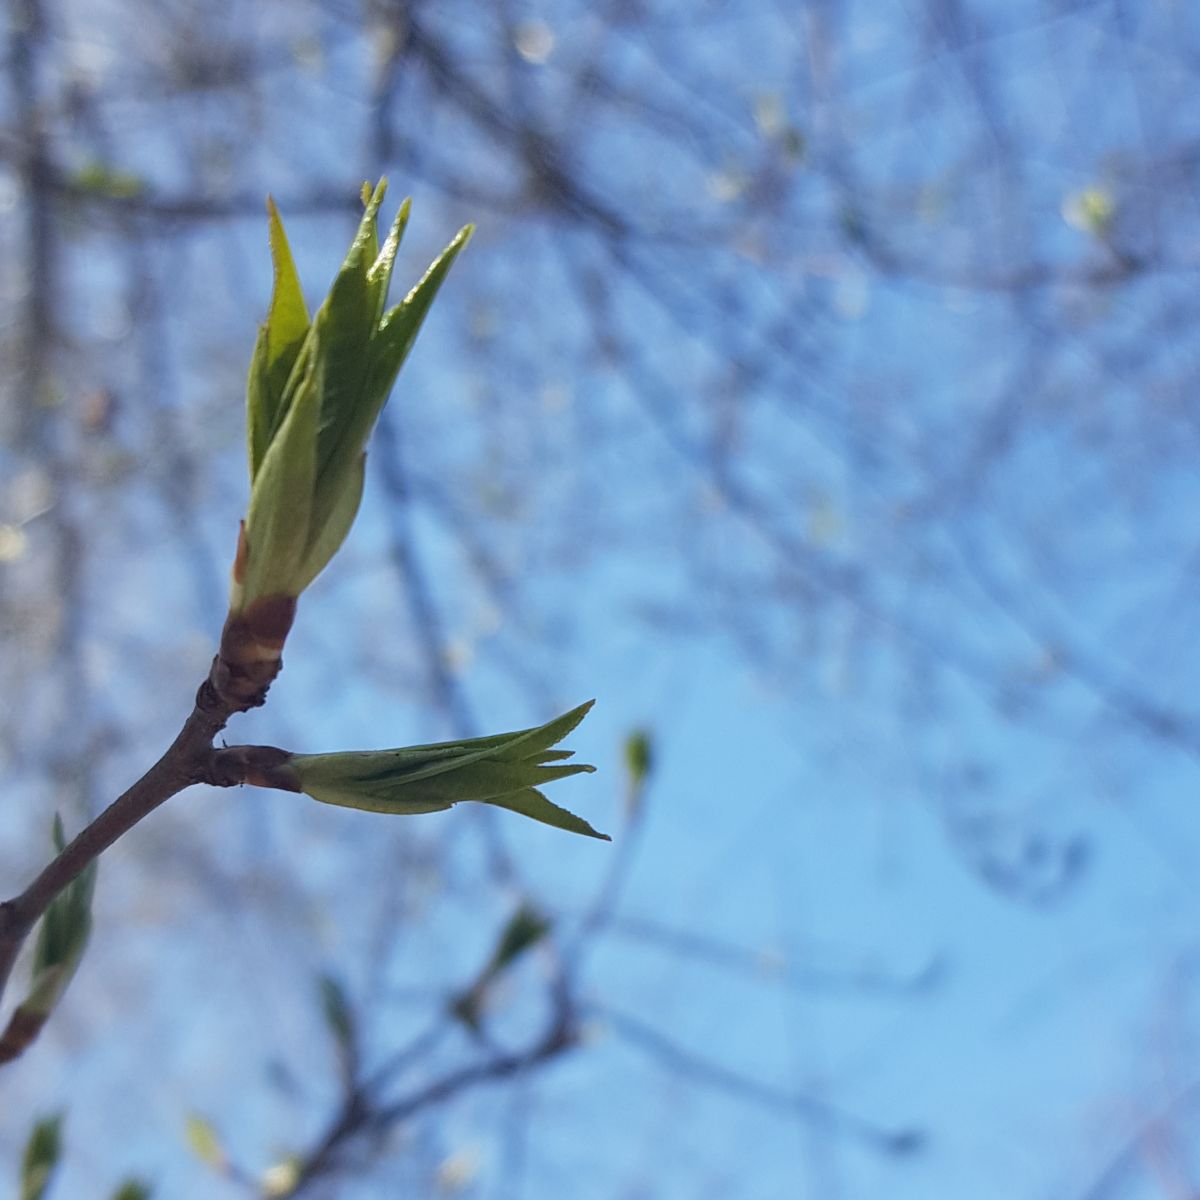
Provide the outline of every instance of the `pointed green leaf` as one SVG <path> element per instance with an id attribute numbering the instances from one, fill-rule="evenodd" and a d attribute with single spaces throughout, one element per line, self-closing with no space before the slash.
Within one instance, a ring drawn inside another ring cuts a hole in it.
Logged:
<path id="1" fill-rule="evenodd" d="M 496 797 L 485 802 L 495 806 L 505 808 L 552 826 L 601 840 L 611 841 L 611 837 L 596 830 L 583 819 L 550 801 L 537 789 L 530 788 L 524 791 Z"/>
<path id="2" fill-rule="evenodd" d="M 268 198 L 269 239 L 274 270 L 273 292 L 267 317 L 255 346 L 248 385 L 248 433 L 251 479 L 256 476 L 272 437 L 281 426 L 285 413 L 285 389 L 309 327 L 309 318 L 298 276 L 281 219 L 272 199 Z"/>
<path id="3" fill-rule="evenodd" d="M 268 326 L 273 344 L 280 349 L 303 337 L 308 328 L 309 317 L 298 275 L 284 227 L 277 208 L 272 198 L 268 198 L 269 240 L 274 272 L 274 288 L 268 321 Z"/>
<path id="4" fill-rule="evenodd" d="M 374 315 L 374 323 L 377 327 L 384 315 L 388 290 L 398 250 L 409 218 L 411 207 L 411 198 L 405 198 L 398 210 L 383 246 L 368 272 L 368 279 L 374 291 L 376 303 Z"/>
<path id="5" fill-rule="evenodd" d="M 425 318 L 453 263 L 468 243 L 474 231 L 474 226 L 468 225 L 461 230 L 426 271 L 424 275 L 401 302 L 383 315 L 372 349 L 372 371 L 370 386 L 372 393 L 382 392 L 384 401 L 415 341 Z"/>
<path id="6" fill-rule="evenodd" d="M 403 302 L 384 314 L 372 336 L 365 359 L 360 342 L 347 336 L 338 343 L 338 359 L 353 359 L 354 385 L 330 394 L 324 401 L 323 434 L 320 448 L 319 469 L 323 478 L 338 479 L 349 461 L 361 451 L 372 431 L 395 383 L 397 376 L 415 341 L 425 317 L 453 262 L 469 240 L 473 227 L 468 226 L 462 230 L 431 266 Z M 352 389 L 355 402 L 347 404 L 345 397 Z M 339 311 L 352 311 L 349 299 Z"/>
<path id="7" fill-rule="evenodd" d="M 62 1116 L 61 1114 L 37 1121 L 26 1144 L 21 1165 L 21 1200 L 42 1200 L 61 1155 L 61 1130 Z"/>
<path id="8" fill-rule="evenodd" d="M 243 603 L 275 594 L 299 595 L 294 586 L 305 558 L 314 487 L 319 393 L 319 384 L 310 371 L 287 415 L 282 428 L 270 444 L 254 486 L 246 522 L 248 553 L 242 591 Z"/>
<path id="9" fill-rule="evenodd" d="M 362 424 L 358 417 L 361 410 L 372 406 L 365 390 L 369 358 L 369 345 L 378 323 L 379 295 L 387 281 L 371 282 L 367 275 L 378 257 L 377 215 L 386 191 L 386 181 L 380 181 L 369 197 L 357 233 L 315 321 L 317 328 L 317 345 L 323 365 L 320 425 L 317 463 L 320 476 L 331 475 L 330 464 L 340 448 L 354 441 L 354 456 L 361 452 L 372 424 L 368 423 L 360 437 L 357 431 Z"/>
<path id="10" fill-rule="evenodd" d="M 362 261 L 364 269 L 374 262 L 379 254 L 377 214 L 386 193 L 387 179 L 382 177 L 373 187 L 369 181 L 364 181 L 360 193 L 360 200 L 364 210 L 356 240 L 352 247 L 361 239 L 363 248 Z"/>
<path id="11" fill-rule="evenodd" d="M 392 752 L 404 755 L 438 751 L 473 753 L 477 751 L 481 753 L 489 749 L 503 749 L 519 757 L 528 753 L 538 754 L 560 741 L 576 728 L 595 704 L 595 700 L 589 700 L 543 725 L 513 732 L 455 741 L 416 745 Z M 555 751 L 556 757 L 571 756 L 571 751 Z"/>
<path id="12" fill-rule="evenodd" d="M 537 789 L 562 778 L 595 770 L 591 765 L 563 763 L 569 752 L 549 748 L 574 728 L 591 706 L 591 701 L 540 727 L 508 734 L 394 750 L 291 756 L 286 767 L 301 790 L 320 802 L 384 813 L 414 814 L 444 810 L 459 802 L 477 801 L 503 806 L 565 829 L 600 837 L 586 822 L 549 802 Z"/>
<path id="13" fill-rule="evenodd" d="M 372 299 L 364 273 L 344 270 L 338 277 L 325 304 L 316 317 L 317 343 L 324 368 L 317 464 L 322 479 L 336 475 L 340 451 L 345 458 L 361 453 L 372 425 L 361 414 L 373 407 L 368 390 L 369 350 L 372 330 L 370 315 Z"/>
<path id="14" fill-rule="evenodd" d="M 483 763 L 485 773 L 524 764 L 524 771 L 506 776 L 513 789 L 551 781 L 539 767 L 545 751 L 572 731 L 595 703 L 591 700 L 544 725 L 512 733 L 459 741 L 381 751 L 347 752 L 325 755 L 294 755 L 290 761 L 304 791 L 325 802 L 342 803 L 317 794 L 314 789 L 343 791 L 346 785 L 365 793 L 369 790 L 379 811 L 390 811 L 390 803 L 409 811 L 410 802 L 434 805 L 418 811 L 438 811 L 460 800 L 482 798 L 478 795 L 447 794 L 465 789 L 446 776 L 458 776 L 486 789 L 489 783 L 472 775 L 472 769 Z M 562 768 L 545 768 L 558 778 L 595 769 L 583 764 Z M 559 761 L 572 752 L 556 751 L 553 756 Z"/>
<path id="15" fill-rule="evenodd" d="M 326 497 L 319 484 L 313 506 L 314 510 L 310 531 L 310 543 L 305 551 L 302 565 L 298 572 L 296 586 L 303 591 L 329 562 L 348 536 L 360 506 L 364 488 L 366 455 L 362 454 L 341 482 L 341 490 L 330 505 L 326 506 Z"/>

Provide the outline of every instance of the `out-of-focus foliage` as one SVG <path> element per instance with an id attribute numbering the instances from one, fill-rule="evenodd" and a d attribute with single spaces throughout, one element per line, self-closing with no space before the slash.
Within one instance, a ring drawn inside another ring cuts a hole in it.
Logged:
<path id="1" fill-rule="evenodd" d="M 37 1121 L 26 1145 L 21 1167 L 21 1200 L 43 1200 L 61 1154 L 61 1115 Z"/>

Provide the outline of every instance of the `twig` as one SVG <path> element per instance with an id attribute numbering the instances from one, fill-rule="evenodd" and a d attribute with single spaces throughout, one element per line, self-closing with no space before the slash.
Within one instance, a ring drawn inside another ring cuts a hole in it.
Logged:
<path id="1" fill-rule="evenodd" d="M 213 740 L 232 715 L 262 702 L 263 695 L 247 698 L 228 694 L 213 682 L 224 677 L 217 657 L 210 677 L 199 688 L 193 710 L 174 741 L 159 760 L 136 782 L 77 835 L 22 893 L 0 904 L 0 998 L 24 941 L 56 896 L 106 850 L 164 802 L 194 783 L 207 783 L 214 786 L 233 786 L 248 782 L 266 786 L 281 786 L 272 780 L 271 769 L 287 753 L 274 747 L 242 746 L 213 749 Z M 23 1053 L 36 1035 L 12 1022 L 0 1038 L 0 1064 Z"/>

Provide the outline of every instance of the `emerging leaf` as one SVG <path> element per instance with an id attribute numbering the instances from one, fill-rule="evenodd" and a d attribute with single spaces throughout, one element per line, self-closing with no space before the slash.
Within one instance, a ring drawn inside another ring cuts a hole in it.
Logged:
<path id="1" fill-rule="evenodd" d="M 251 481 L 255 478 L 269 445 L 284 417 L 286 385 L 298 358 L 309 327 L 309 319 L 298 277 L 284 229 L 274 202 L 268 198 L 269 238 L 274 269 L 274 287 L 267 319 L 261 329 L 254 353 L 248 381 L 248 441 Z"/>
<path id="2" fill-rule="evenodd" d="M 589 702 L 540 727 L 481 738 L 379 751 L 290 756 L 274 786 L 293 787 L 324 803 L 384 813 L 416 814 L 445 810 L 460 802 L 475 801 L 510 809 L 552 826 L 610 841 L 581 818 L 550 802 L 538 788 L 557 780 L 595 769 L 588 764 L 564 764 L 573 752 L 550 749 L 581 722 L 594 702 Z"/>
<path id="3" fill-rule="evenodd" d="M 387 292 L 410 206 L 405 200 L 380 248 L 377 221 L 387 182 L 364 188 L 364 215 L 328 296 L 310 322 L 285 232 L 273 203 L 269 203 L 269 232 L 275 276 L 270 308 L 255 345 L 247 386 L 248 447 L 252 492 L 234 564 L 229 613 L 213 680 L 220 693 L 246 707 L 260 702 L 278 668 L 296 598 L 326 566 L 348 534 L 361 500 L 365 446 L 437 291 L 472 230 L 469 226 L 460 232 L 401 303 L 387 311 Z"/>

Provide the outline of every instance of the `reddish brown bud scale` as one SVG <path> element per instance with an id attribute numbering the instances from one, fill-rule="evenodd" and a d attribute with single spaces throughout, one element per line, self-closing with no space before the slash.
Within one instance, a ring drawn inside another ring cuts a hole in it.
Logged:
<path id="1" fill-rule="evenodd" d="M 223 628 L 219 651 L 214 661 L 210 679 L 218 695 L 240 711 L 263 704 L 271 683 L 282 668 L 282 650 L 295 615 L 297 598 L 284 595 L 261 597 L 242 612 L 228 617 Z"/>
<path id="2" fill-rule="evenodd" d="M 281 650 L 294 620 L 297 604 L 297 597 L 285 595 L 263 596 L 249 605 L 242 614 L 247 628 L 260 644 Z"/>
<path id="3" fill-rule="evenodd" d="M 290 752 L 272 746 L 233 746 L 214 752 L 207 782 L 224 787 L 246 784 L 272 789 L 299 792 L 299 784 L 289 765 L 292 756 Z"/>

